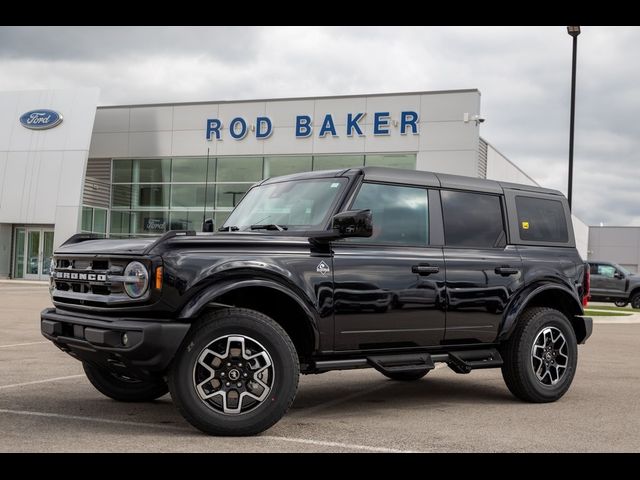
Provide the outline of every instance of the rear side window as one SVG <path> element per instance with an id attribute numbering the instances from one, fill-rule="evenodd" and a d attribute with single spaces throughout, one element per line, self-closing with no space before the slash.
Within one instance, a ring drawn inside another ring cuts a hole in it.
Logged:
<path id="1" fill-rule="evenodd" d="M 442 191 L 441 195 L 444 220 L 445 242 L 447 246 L 458 246 L 488 248 L 504 246 L 506 242 L 501 204 L 499 196 L 467 192 Z"/>
<path id="2" fill-rule="evenodd" d="M 516 196 L 515 199 L 518 216 L 519 234 L 521 240 L 543 242 L 567 243 L 569 239 L 566 216 L 562 202 L 555 200 L 522 196 Z"/>

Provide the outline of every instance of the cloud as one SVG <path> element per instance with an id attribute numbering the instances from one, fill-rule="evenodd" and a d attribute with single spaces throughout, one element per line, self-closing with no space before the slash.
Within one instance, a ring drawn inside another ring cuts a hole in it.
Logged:
<path id="1" fill-rule="evenodd" d="M 567 175 L 571 42 L 564 27 L 151 27 L 3 27 L 0 31 L 0 89 L 5 90 L 98 85 L 101 89 L 101 105 L 284 97 L 471 88 L 481 89 L 484 122 L 480 134 L 542 185 L 566 191 Z M 584 27 L 579 38 L 574 186 L 574 211 L 589 224 L 640 225 L 640 194 L 636 193 L 640 146 L 640 67 L 635 50 L 640 40 L 640 28 Z"/>

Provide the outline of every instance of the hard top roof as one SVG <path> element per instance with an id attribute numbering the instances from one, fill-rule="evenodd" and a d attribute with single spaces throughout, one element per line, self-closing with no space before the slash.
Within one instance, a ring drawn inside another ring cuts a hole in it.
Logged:
<path id="1" fill-rule="evenodd" d="M 416 170 L 369 166 L 364 167 L 345 169 L 305 172 L 266 179 L 262 183 L 267 184 L 285 181 L 310 179 L 315 178 L 349 177 L 363 174 L 365 179 L 377 182 L 403 184 L 417 186 L 449 188 L 459 190 L 477 191 L 491 193 L 502 193 L 504 189 L 508 189 L 556 195 L 564 195 L 559 191 L 536 186 L 506 182 L 500 182 L 494 180 L 447 174 Z"/>

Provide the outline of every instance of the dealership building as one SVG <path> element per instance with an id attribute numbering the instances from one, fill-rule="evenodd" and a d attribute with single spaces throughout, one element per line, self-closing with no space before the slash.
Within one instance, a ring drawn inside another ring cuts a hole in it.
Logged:
<path id="1" fill-rule="evenodd" d="M 465 90 L 323 97 L 112 106 L 98 106 L 99 89 L 81 88 L 70 90 L 0 92 L 0 277 L 46 279 L 53 250 L 76 232 L 90 232 L 112 237 L 151 236 L 173 229 L 200 229 L 204 217 L 213 218 L 216 228 L 224 223 L 236 203 L 252 184 L 265 178 L 297 172 L 373 165 L 440 172 L 528 184 L 537 183 L 480 136 L 481 96 L 477 89 Z M 574 217 L 576 241 L 583 258 L 587 258 L 588 227 Z"/>

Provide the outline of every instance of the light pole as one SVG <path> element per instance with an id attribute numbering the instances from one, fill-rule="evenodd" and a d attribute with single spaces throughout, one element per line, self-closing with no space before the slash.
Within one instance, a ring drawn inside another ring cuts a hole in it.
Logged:
<path id="1" fill-rule="evenodd" d="M 570 210 L 572 206 L 572 193 L 573 171 L 574 136 L 575 106 L 576 69 L 577 49 L 577 36 L 581 33 L 580 26 L 567 26 L 567 32 L 573 39 L 572 67 L 571 88 L 570 126 L 569 153 L 568 196 L 568 201 Z"/>

